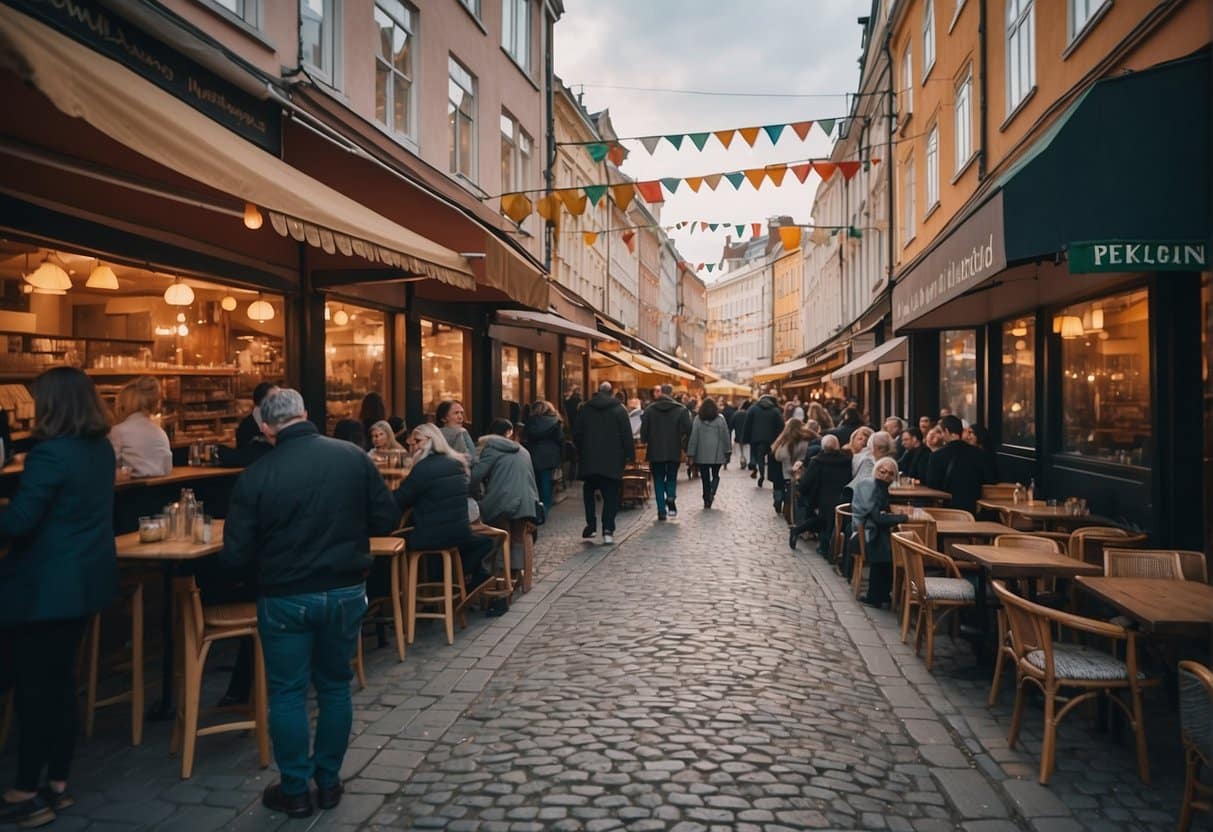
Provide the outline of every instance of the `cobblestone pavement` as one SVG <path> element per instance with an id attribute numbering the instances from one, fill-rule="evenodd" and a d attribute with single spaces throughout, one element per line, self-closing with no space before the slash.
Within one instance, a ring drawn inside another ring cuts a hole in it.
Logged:
<path id="1" fill-rule="evenodd" d="M 310 829 L 444 828 L 451 830 L 762 830 L 818 828 L 916 830 L 1128 830 L 1173 828 L 1182 784 L 1175 722 L 1164 691 L 1149 706 L 1154 787 L 1138 784 L 1129 743 L 1091 730 L 1091 721 L 1076 712 L 1062 725 L 1058 772 L 1048 788 L 1035 783 L 1041 709 L 1031 706 L 1025 717 L 1026 748 L 1006 748 L 1010 687 L 997 708 L 985 708 L 988 672 L 975 670 L 971 650 L 941 637 L 933 675 L 902 645 L 891 614 L 858 606 L 841 579 L 803 543 L 795 556 L 787 550 L 785 527 L 770 509 L 770 492 L 733 470 L 724 473 L 714 511 L 701 512 L 697 483 L 681 482 L 678 518 L 657 524 L 651 508 L 621 512 L 614 548 L 583 542 L 579 488 L 573 487 L 541 533 L 537 584 L 499 619 L 475 616 L 449 647 L 434 626 L 423 629 L 402 665 L 390 649 L 368 650 L 368 689 L 355 695 L 355 734 L 346 762 L 347 794 L 339 809 L 290 823 L 259 806 L 259 793 L 277 775 L 256 769 L 251 740 L 232 734 L 200 739 L 195 778 L 179 781 L 164 724 L 151 725 L 142 749 L 125 745 L 122 714 L 110 711 L 81 751 L 73 786 L 81 803 L 61 816 L 54 829 Z M 0 760 L 0 776 L 11 775 L 11 754 Z"/>

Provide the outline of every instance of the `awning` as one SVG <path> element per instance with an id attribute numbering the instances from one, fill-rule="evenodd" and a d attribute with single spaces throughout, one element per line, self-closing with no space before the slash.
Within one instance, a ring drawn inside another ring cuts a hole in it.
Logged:
<path id="1" fill-rule="evenodd" d="M 711 395 L 734 395 L 749 396 L 752 388 L 723 379 L 709 382 L 704 385 L 704 392 Z"/>
<path id="2" fill-rule="evenodd" d="M 650 374 L 650 369 L 646 366 L 631 360 L 631 354 L 623 350 L 613 351 L 606 351 L 596 350 L 592 353 L 594 358 L 600 358 L 626 368 L 640 374 Z"/>
<path id="3" fill-rule="evenodd" d="M 0 4 L 0 52 L 12 53 L 21 74 L 65 113 L 82 120 L 119 143 L 182 175 L 265 209 L 276 232 L 333 253 L 353 255 L 472 291 L 476 285 L 473 271 L 465 257 L 390 220 L 267 153 L 112 60 L 9 7 Z"/>
<path id="4" fill-rule="evenodd" d="M 610 337 L 598 331 L 573 322 L 554 314 L 524 310 L 498 310 L 495 315 L 496 323 L 503 325 L 516 326 L 539 329 L 551 332 L 598 341 L 611 341 Z"/>
<path id="5" fill-rule="evenodd" d="M 886 341 L 829 374 L 829 379 L 833 380 L 876 369 L 878 365 L 885 362 L 905 361 L 907 354 L 906 337 L 900 336 Z"/>
<path id="6" fill-rule="evenodd" d="M 806 368 L 809 363 L 807 357 L 801 357 L 789 361 L 767 367 L 754 373 L 753 377 L 754 383 L 760 383 L 778 380 L 798 370 Z"/>
<path id="7" fill-rule="evenodd" d="M 546 310 L 550 305 L 549 280 L 539 272 L 537 267 L 487 230 L 484 234 L 486 251 L 483 279 L 484 284 L 497 289 L 515 301 L 535 309 Z"/>
<path id="8" fill-rule="evenodd" d="M 695 376 L 649 356 L 639 353 L 622 350 L 631 361 L 649 367 L 648 373 L 686 380 L 695 380 Z"/>

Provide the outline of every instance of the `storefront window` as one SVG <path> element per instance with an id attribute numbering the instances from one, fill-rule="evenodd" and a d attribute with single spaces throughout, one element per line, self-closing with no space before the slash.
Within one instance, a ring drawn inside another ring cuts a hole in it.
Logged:
<path id="1" fill-rule="evenodd" d="M 327 423 L 330 436 L 337 422 L 343 419 L 359 419 L 362 399 L 369 393 L 375 392 L 382 396 L 386 402 L 390 401 L 386 384 L 385 345 L 386 313 L 333 301 L 329 301 L 325 308 Z"/>
<path id="2" fill-rule="evenodd" d="M 435 412 L 439 403 L 448 399 L 461 401 L 470 413 L 470 404 L 466 396 L 464 368 L 465 335 L 464 331 L 447 324 L 423 320 L 421 324 L 422 336 L 422 384 L 423 406 L 425 413 L 432 416 Z"/>
<path id="3" fill-rule="evenodd" d="M 1036 440 L 1035 415 L 1035 325 L 1033 318 L 1020 318 L 1002 323 L 1002 440 L 1004 444 L 1027 447 L 1035 447 Z"/>
<path id="4" fill-rule="evenodd" d="M 545 353 L 535 353 L 535 399 L 547 399 L 547 361 L 548 355 Z"/>
<path id="5" fill-rule="evenodd" d="M 576 392 L 582 401 L 586 400 L 589 396 L 589 392 L 586 387 L 585 368 L 585 351 L 571 344 L 567 344 L 562 355 L 561 372 L 561 394 L 566 401 Z M 572 414 L 568 414 L 569 423 L 571 424 Z"/>
<path id="6" fill-rule="evenodd" d="M 1141 465 L 1147 460 L 1151 438 L 1148 296 L 1144 289 L 1069 307 L 1060 311 L 1053 321 L 1053 329 L 1061 338 L 1063 409 L 1063 451 L 1115 463 Z"/>
<path id="7" fill-rule="evenodd" d="M 515 415 L 519 412 L 520 402 L 522 401 L 520 368 L 519 363 L 519 348 L 512 346 L 503 346 L 500 353 L 501 369 L 501 403 L 497 413 L 499 417 L 506 418 L 516 422 Z"/>
<path id="8" fill-rule="evenodd" d="M 941 332 L 940 407 L 950 409 L 952 414 L 971 423 L 977 421 L 977 339 L 975 330 L 954 330 Z"/>

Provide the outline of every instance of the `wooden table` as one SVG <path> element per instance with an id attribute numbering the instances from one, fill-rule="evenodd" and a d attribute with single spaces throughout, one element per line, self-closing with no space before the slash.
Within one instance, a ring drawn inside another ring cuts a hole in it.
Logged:
<path id="1" fill-rule="evenodd" d="M 372 557 L 390 557 L 390 599 L 392 606 L 394 627 L 399 661 L 404 661 L 406 648 L 404 626 L 403 592 L 407 582 L 404 572 L 407 567 L 404 556 L 405 548 L 405 540 L 397 537 L 372 537 L 370 541 Z"/>
<path id="2" fill-rule="evenodd" d="M 1052 525 L 1057 527 L 1098 526 L 1117 526 L 1116 522 L 1108 518 L 1092 514 L 1074 515 L 1063 505 L 1050 506 L 1041 501 L 1017 504 L 1005 502 L 989 501 L 979 501 L 979 506 L 984 504 L 996 511 L 1005 511 L 1009 514 L 1041 522 L 1047 530 Z"/>
<path id="3" fill-rule="evenodd" d="M 174 627 L 174 580 L 179 574 L 178 567 L 181 563 L 196 560 L 219 553 L 223 547 L 223 520 L 213 520 L 211 530 L 211 543 L 194 543 L 191 539 L 169 540 L 141 543 L 138 531 L 117 536 L 115 540 L 118 558 L 122 560 L 160 563 L 162 568 L 163 594 L 161 623 L 164 642 L 161 700 L 149 711 L 149 720 L 164 720 L 175 716 L 173 705 L 173 680 L 175 656 Z"/>
<path id="4" fill-rule="evenodd" d="M 1176 635 L 1194 635 L 1211 640 L 1210 646 L 1213 650 L 1213 586 L 1194 581 L 1100 576 L 1077 578 L 1078 585 L 1095 597 L 1113 606 L 1121 613 L 1137 621 L 1145 632 Z"/>
<path id="5" fill-rule="evenodd" d="M 1075 577 L 1081 575 L 1096 576 L 1102 574 L 1102 567 L 1071 558 L 1066 555 L 1032 548 L 969 544 L 954 544 L 953 549 L 957 557 L 976 563 L 992 578 Z"/>
<path id="6" fill-rule="evenodd" d="M 168 475 L 156 477 L 141 477 L 115 481 L 115 488 L 122 489 L 136 487 L 168 486 L 180 484 L 184 485 L 190 482 L 199 480 L 238 476 L 245 469 L 236 467 L 190 466 L 174 466 L 172 470 Z"/>
<path id="7" fill-rule="evenodd" d="M 1005 534 L 1017 534 L 1022 533 L 1011 527 L 999 523 L 987 521 L 970 521 L 936 520 L 936 533 L 938 537 L 957 536 L 975 538 L 991 538 Z"/>
<path id="8" fill-rule="evenodd" d="M 894 499 L 937 504 L 949 501 L 952 495 L 948 492 L 928 487 L 920 484 L 911 486 L 906 485 L 898 486 L 891 486 L 889 490 L 890 498 Z"/>

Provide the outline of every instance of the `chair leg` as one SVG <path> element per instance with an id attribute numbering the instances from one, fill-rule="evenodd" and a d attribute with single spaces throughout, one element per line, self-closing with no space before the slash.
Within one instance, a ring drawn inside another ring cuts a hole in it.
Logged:
<path id="1" fill-rule="evenodd" d="M 1017 677 L 1016 684 L 1016 695 L 1012 715 L 1012 719 L 1008 736 L 1008 748 L 1013 750 L 1017 743 L 1022 719 L 1023 707 L 1025 703 L 1024 680 Z"/>
<path id="2" fill-rule="evenodd" d="M 1000 609 L 996 614 L 998 636 L 992 684 L 988 696 L 988 706 L 992 707 L 996 704 L 1000 687 L 1004 662 L 1006 658 L 1004 651 L 1004 646 L 1006 642 L 1006 622 L 1003 613 Z"/>
<path id="3" fill-rule="evenodd" d="M 391 604 L 393 615 L 393 622 L 398 656 L 398 660 L 404 662 L 406 651 L 402 602 L 401 568 L 404 564 L 404 559 L 402 555 L 396 555 L 391 558 L 390 565 L 390 578 Z M 365 687 L 364 677 L 360 676 L 360 686 Z M 361 638 L 359 638 L 359 647 L 361 650 Z"/>
<path id="4" fill-rule="evenodd" d="M 183 710 L 181 718 L 181 779 L 191 778 L 196 747 L 202 667 L 202 661 L 196 650 L 194 639 L 187 637 L 187 649 L 189 654 L 184 657 L 184 682 L 181 692 Z M 186 623 L 187 630 L 192 629 L 192 624 Z"/>
<path id="5" fill-rule="evenodd" d="M 1185 783 L 1180 815 L 1177 827 L 1177 832 L 1186 832 L 1190 829 L 1193 812 L 1193 805 L 1196 795 L 1196 785 L 1199 775 L 1199 758 L 1194 749 L 1188 747 L 1185 751 Z"/>
<path id="6" fill-rule="evenodd" d="M 254 634 L 254 678 L 253 705 L 255 724 L 254 735 L 258 750 L 259 766 L 266 769 L 270 762 L 270 744 L 268 722 L 268 686 L 263 651 L 259 635 Z"/>
<path id="7" fill-rule="evenodd" d="M 87 658 L 88 663 L 85 712 L 85 738 L 92 738 L 94 730 L 99 669 L 99 657 L 101 626 L 101 613 L 93 615 L 90 622 L 87 649 L 88 653 Z"/>
<path id="8" fill-rule="evenodd" d="M 534 565 L 534 550 L 532 537 L 528 529 L 524 534 L 523 542 L 524 544 L 524 568 L 521 589 L 524 594 L 531 590 Z"/>
<path id="9" fill-rule="evenodd" d="M 863 573 L 863 569 L 865 564 L 865 559 L 862 553 L 855 555 L 853 559 L 852 591 L 855 598 L 858 599 L 861 594 Z"/>
<path id="10" fill-rule="evenodd" d="M 916 626 L 915 655 L 920 657 L 925 634 L 926 607 L 924 602 L 920 600 Z"/>
<path id="11" fill-rule="evenodd" d="M 360 627 L 356 643 L 355 655 L 353 665 L 359 691 L 365 690 L 366 684 L 364 661 L 363 635 Z"/>
<path id="12" fill-rule="evenodd" d="M 132 664 L 130 700 L 131 704 L 132 746 L 140 746 L 143 738 L 145 702 L 144 671 L 144 621 L 143 584 L 136 585 L 131 598 L 131 660 Z"/>
<path id="13" fill-rule="evenodd" d="M 934 640 L 936 627 L 935 612 L 933 604 L 926 603 L 927 615 L 926 650 L 925 665 L 928 672 L 931 670 L 933 662 Z"/>
<path id="14" fill-rule="evenodd" d="M 1130 689 L 1131 699 L 1131 707 L 1133 715 L 1133 726 L 1136 744 L 1136 752 L 1139 774 L 1142 784 L 1150 785 L 1150 778 L 1146 734 L 1144 728 L 1144 719 L 1142 693 L 1141 689 L 1133 684 Z"/>
<path id="15" fill-rule="evenodd" d="M 1044 732 L 1042 744 L 1039 783 L 1046 786 L 1054 767 L 1057 726 L 1055 716 L 1055 691 L 1050 689 L 1045 691 L 1044 724 Z"/>
<path id="16" fill-rule="evenodd" d="M 407 566 L 407 587 L 406 610 L 406 637 L 408 645 L 414 643 L 416 622 L 417 589 L 418 573 L 420 565 L 417 557 L 409 555 Z"/>
<path id="17" fill-rule="evenodd" d="M 911 613 L 912 603 L 908 596 L 902 599 L 901 614 L 901 640 L 902 644 L 906 644 L 908 637 Z"/>
<path id="18" fill-rule="evenodd" d="M 453 566 L 452 561 L 454 557 L 458 557 L 457 552 L 453 557 L 450 552 L 445 552 L 442 557 L 443 571 L 443 585 L 444 621 L 448 643 L 453 645 L 454 637 L 454 618 L 453 587 Z"/>

